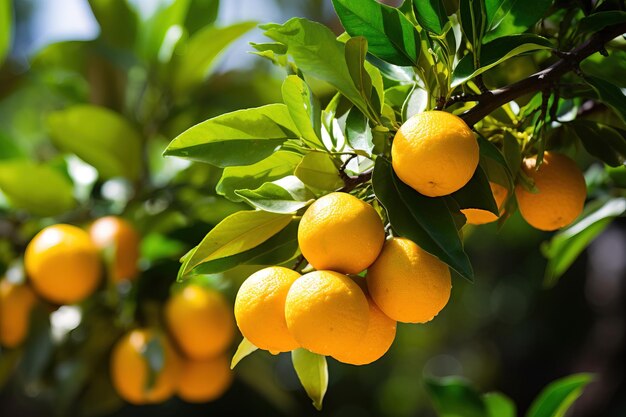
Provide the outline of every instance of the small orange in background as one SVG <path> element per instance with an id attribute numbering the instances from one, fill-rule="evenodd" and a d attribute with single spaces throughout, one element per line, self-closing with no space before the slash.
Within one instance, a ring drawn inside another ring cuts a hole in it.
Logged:
<path id="1" fill-rule="evenodd" d="M 22 284 L 13 283 L 5 279 L 0 279 L 0 345 L 9 348 L 14 348 L 22 344 L 28 333 L 30 317 L 31 312 L 36 303 L 36 296 L 29 286 Z"/>
<path id="2" fill-rule="evenodd" d="M 137 329 L 130 332 L 117 342 L 113 349 L 110 364 L 111 379 L 116 392 L 125 400 L 135 405 L 161 403 L 167 400 L 174 394 L 178 379 L 180 363 L 178 358 L 166 337 L 150 329 Z M 160 361 L 159 368 L 155 374 L 151 375 L 153 371 L 150 366 L 151 354 L 155 356 L 151 359 Z M 152 354 L 149 349 L 155 350 Z"/>
<path id="3" fill-rule="evenodd" d="M 516 188 L 515 192 L 519 209 L 522 216 L 530 225 L 537 229 L 547 231 L 553 231 L 571 224 L 582 212 L 586 198 L 586 186 L 583 174 L 574 161 L 564 155 L 552 152 L 545 152 L 542 165 L 536 170 L 536 157 L 525 159 L 522 164 L 522 170 L 529 178 L 533 180 L 538 192 L 532 193 L 519 184 Z"/>
<path id="4" fill-rule="evenodd" d="M 274 353 L 290 351 L 299 347 L 298 343 L 289 332 L 285 317 L 285 302 L 290 286 L 301 276 L 298 272 L 283 267 L 275 266 L 257 271 L 244 281 L 239 290 L 236 299 L 234 309 L 237 324 L 243 336 L 260 349 L 264 349 Z"/>
<path id="5" fill-rule="evenodd" d="M 188 358 L 199 360 L 213 357 L 224 352 L 233 341 L 235 324 L 232 309 L 222 294 L 216 290 L 195 284 L 189 284 L 179 291 L 172 295 L 165 305 L 165 317 L 170 332 L 177 345 Z"/>
<path id="6" fill-rule="evenodd" d="M 481 209 L 468 208 L 460 210 L 466 217 L 467 224 L 480 225 L 490 223 L 496 221 L 499 217 L 489 211 Z M 508 193 L 506 188 L 494 182 L 490 182 L 491 190 L 500 214 L 501 216 L 503 209 L 503 205 L 506 200 Z"/>
<path id="7" fill-rule="evenodd" d="M 91 295 L 99 285 L 102 271 L 101 259 L 97 248 L 91 240 L 87 232 L 75 226 L 64 224 L 58 224 L 45 228 L 36 235 L 27 246 L 24 257 L 25 268 L 28 276 L 38 294 L 50 301 L 59 304 L 70 304 L 79 302 Z"/>
<path id="8" fill-rule="evenodd" d="M 178 396 L 185 401 L 191 403 L 202 403 L 215 400 L 223 395 L 231 385 L 233 380 L 233 373 L 230 369 L 230 363 L 228 359 L 224 354 L 213 358 L 201 361 L 183 360 L 180 371 L 177 389 Z"/>
<path id="9" fill-rule="evenodd" d="M 119 217 L 113 216 L 107 216 L 99 219 L 94 222 L 89 229 L 89 233 L 96 246 L 101 250 L 113 249 L 113 260 L 109 274 L 114 282 L 134 279 L 138 273 L 138 268 L 137 264 L 139 257 L 140 236 L 131 224 L 127 221 Z"/>

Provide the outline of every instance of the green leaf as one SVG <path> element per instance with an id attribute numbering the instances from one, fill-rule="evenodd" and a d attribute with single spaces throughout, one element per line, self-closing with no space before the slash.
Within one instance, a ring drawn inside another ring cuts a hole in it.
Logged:
<path id="1" fill-rule="evenodd" d="M 418 31 L 411 23 L 398 9 L 383 5 L 374 0 L 333 0 L 333 5 L 347 33 L 353 37 L 362 36 L 367 39 L 369 46 L 369 52 L 381 59 L 391 64 L 403 66 L 412 66 L 417 65 L 420 48 L 420 37 Z"/>
<path id="2" fill-rule="evenodd" d="M 602 123 L 589 120 L 574 120 L 564 125 L 573 131 L 588 152 L 601 160 L 609 166 L 616 167 L 623 165 L 626 161 L 626 138 L 616 129 Z"/>
<path id="3" fill-rule="evenodd" d="M 511 176 L 515 178 L 518 172 L 521 167 L 522 159 L 521 147 L 518 141 L 511 133 L 507 131 L 503 136 L 503 144 L 502 151 L 507 164 L 511 172 Z"/>
<path id="4" fill-rule="evenodd" d="M 496 39 L 486 44 L 481 47 L 480 62 L 480 68 L 474 68 L 474 59 L 471 53 L 464 56 L 459 62 L 455 68 L 452 77 L 452 87 L 455 87 L 469 80 L 508 59 L 521 54 L 544 49 L 551 49 L 552 45 L 549 40 L 538 35 L 530 34 L 520 34 L 518 35 L 512 35 Z"/>
<path id="5" fill-rule="evenodd" d="M 0 189 L 6 196 L 13 207 L 23 209 L 39 216 L 54 216 L 66 212 L 75 206 L 75 201 L 73 195 L 73 185 L 65 175 L 49 166 L 37 164 L 26 160 L 8 160 L 0 162 Z"/>
<path id="6" fill-rule="evenodd" d="M 155 61 L 168 62 L 174 49 L 174 45 L 179 41 L 182 35 L 182 26 L 188 11 L 190 0 L 173 0 L 171 1 L 159 1 L 158 6 L 152 15 L 146 19 L 140 21 L 137 49 L 140 55 L 146 60 L 151 62 Z"/>
<path id="7" fill-rule="evenodd" d="M 478 135 L 478 141 L 480 153 L 480 165 L 485 171 L 487 176 L 491 181 L 507 187 L 508 191 L 512 191 L 514 183 L 514 177 L 506 159 L 496 146 L 481 135 Z M 519 165 L 515 169 L 519 170 Z"/>
<path id="8" fill-rule="evenodd" d="M 243 201 L 235 192 L 236 190 L 251 189 L 256 189 L 266 182 L 270 182 L 292 174 L 302 159 L 300 155 L 291 152 L 283 151 L 278 151 L 263 160 L 251 165 L 234 167 L 228 167 L 224 170 L 220 179 L 216 187 L 217 192 L 232 201 Z"/>
<path id="9" fill-rule="evenodd" d="M 117 113 L 103 107 L 88 105 L 78 105 L 62 110 L 51 113 L 48 119 L 48 127 L 54 144 L 64 151 L 73 153 L 97 169 L 101 177 L 105 179 L 118 176 L 122 176 L 132 180 L 137 179 L 141 172 L 141 149 L 143 140 L 139 132 L 127 120 Z"/>
<path id="10" fill-rule="evenodd" d="M 279 214 L 260 211 L 240 211 L 229 216 L 212 229 L 200 243 L 189 257 L 185 259 L 180 275 L 185 276 L 196 266 L 203 263 L 241 253 L 253 248 L 266 241 L 288 225 L 293 217 L 288 214 Z"/>
<path id="11" fill-rule="evenodd" d="M 295 258 L 299 252 L 297 237 L 298 221 L 293 220 L 289 225 L 267 240 L 254 248 L 238 254 L 218 259 L 201 264 L 194 268 L 192 273 L 198 275 L 220 273 L 241 265 L 262 265 L 266 266 L 279 265 L 289 261 Z"/>
<path id="12" fill-rule="evenodd" d="M 325 356 L 319 355 L 301 348 L 292 351 L 292 362 L 297 375 L 308 396 L 313 402 L 314 407 L 318 410 L 322 410 L 322 404 L 328 385 L 328 373 L 327 364 Z"/>
<path id="13" fill-rule="evenodd" d="M 487 19 L 487 32 L 483 39 L 488 42 L 496 38 L 509 35 L 522 33 L 539 21 L 544 15 L 555 0 L 535 0 L 531 1 L 521 0 L 485 0 L 485 8 Z"/>
<path id="14" fill-rule="evenodd" d="M 492 393 L 487 393 L 482 396 L 485 405 L 487 409 L 487 417 L 517 417 L 517 411 L 515 405 L 512 400 L 503 394 L 496 392 L 490 392 Z"/>
<path id="15" fill-rule="evenodd" d="M 291 75 L 286 77 L 282 85 L 282 94 L 283 100 L 295 125 L 303 139 L 313 146 L 320 149 L 325 149 L 321 139 L 321 110 L 319 102 L 313 94 L 307 84 L 300 78 L 294 75 Z"/>
<path id="16" fill-rule="evenodd" d="M 572 225 L 554 235 L 550 241 L 543 244 L 541 248 L 544 255 L 548 260 L 545 273 L 544 286 L 551 287 L 555 285 L 564 272 L 568 270 L 571 265 L 585 248 L 609 225 L 612 220 L 626 212 L 626 198 L 615 198 L 607 201 L 589 205 L 581 217 Z"/>
<path id="17" fill-rule="evenodd" d="M 445 27 L 449 20 L 448 19 L 444 5 L 442 0 L 413 0 L 413 7 L 415 12 L 415 16 L 420 25 L 425 29 L 438 35 L 443 35 Z"/>
<path id="18" fill-rule="evenodd" d="M 220 28 L 212 27 L 207 27 L 200 30 L 189 39 L 185 44 L 177 58 L 175 70 L 173 76 L 173 87 L 176 93 L 182 96 L 185 96 L 205 80 L 213 67 L 217 59 L 231 43 L 255 26 L 256 22 L 241 22 L 236 24 Z"/>
<path id="19" fill-rule="evenodd" d="M 601 101 L 608 106 L 613 109 L 622 120 L 622 121 L 626 122 L 626 96 L 619 87 L 616 86 L 605 80 L 589 75 L 585 75 L 584 77 L 587 82 L 597 93 Z"/>
<path id="20" fill-rule="evenodd" d="M 321 190 L 333 191 L 343 186 L 343 182 L 339 175 L 339 171 L 332 158 L 329 154 L 320 152 L 311 152 L 306 154 L 295 170 L 295 175 L 305 184 L 310 187 Z"/>
<path id="21" fill-rule="evenodd" d="M 611 25 L 626 23 L 626 12 L 615 10 L 607 11 L 595 13 L 585 17 L 578 22 L 577 29 L 577 33 L 592 33 Z"/>
<path id="22" fill-rule="evenodd" d="M 0 65 L 3 63 L 5 58 L 10 51 L 12 41 L 13 21 L 13 15 L 12 0 L 0 0 Z"/>
<path id="23" fill-rule="evenodd" d="M 473 281 L 473 272 L 468 256 L 464 251 L 462 243 L 453 218 L 447 205 L 443 198 L 432 198 L 423 196 L 402 182 L 394 173 L 390 162 L 382 157 L 377 157 L 373 175 L 373 185 L 375 195 L 387 211 L 391 225 L 397 235 L 412 240 L 423 249 L 432 254 L 447 264 L 468 280 Z"/>
<path id="24" fill-rule="evenodd" d="M 204 27 L 213 23 L 217 19 L 220 1 L 218 0 L 191 0 L 188 9 L 184 24 L 185 27 L 190 34 L 193 34 Z"/>
<path id="25" fill-rule="evenodd" d="M 565 413 L 573 403 L 582 393 L 584 387 L 592 381 L 592 375 L 583 373 L 569 376 L 553 382 L 547 386 L 535 400 L 527 413 L 527 417 L 563 417 Z"/>
<path id="26" fill-rule="evenodd" d="M 240 343 L 235 353 L 232 358 L 230 368 L 231 370 L 235 368 L 238 363 L 243 359 L 258 349 L 259 348 L 252 344 L 249 340 L 244 337 Z"/>
<path id="27" fill-rule="evenodd" d="M 351 147 L 356 150 L 362 150 L 370 154 L 372 153 L 374 145 L 373 144 L 373 138 L 371 129 L 368 120 L 358 108 L 352 108 L 349 112 L 346 121 L 345 131 L 347 140 Z"/>
<path id="28" fill-rule="evenodd" d="M 107 42 L 115 47 L 130 48 L 134 43 L 137 35 L 138 17 L 135 11 L 129 4 L 127 0 L 89 0 L 92 11 L 100 27 L 100 36 Z"/>
<path id="29" fill-rule="evenodd" d="M 354 83 L 346 62 L 345 45 L 337 40 L 331 30 L 321 24 L 300 18 L 292 18 L 283 25 L 275 24 L 267 24 L 260 27 L 265 30 L 266 36 L 287 46 L 288 52 L 293 58 L 297 66 L 304 72 L 332 85 L 370 117 L 374 117 L 369 109 L 368 103 L 369 91 L 366 97 L 362 96 L 361 92 Z"/>
<path id="30" fill-rule="evenodd" d="M 275 213 L 293 213 L 309 204 L 314 200 L 312 195 L 306 188 L 303 182 L 294 176 L 289 176 L 276 181 L 264 183 L 262 186 L 254 190 L 237 190 L 235 193 L 257 209 Z"/>
<path id="31" fill-rule="evenodd" d="M 464 187 L 450 195 L 458 204 L 460 209 L 472 208 L 486 210 L 491 212 L 496 215 L 499 215 L 499 210 L 496 203 L 490 188 L 489 180 L 484 171 L 479 165 L 470 180 Z"/>
<path id="32" fill-rule="evenodd" d="M 444 378 L 428 378 L 424 381 L 426 390 L 430 397 L 439 416 L 440 417 L 487 417 L 487 409 L 479 392 L 466 381 L 458 377 L 446 377 Z"/>
<path id="33" fill-rule="evenodd" d="M 221 167 L 237 166 L 253 164 L 273 154 L 277 147 L 289 139 L 297 139 L 296 128 L 289 114 L 287 107 L 283 104 L 271 104 L 265 106 L 237 111 L 221 115 L 198 124 L 190 128 L 175 138 L 165 150 L 164 155 L 169 156 L 176 156 L 207 163 Z"/>
<path id="34" fill-rule="evenodd" d="M 480 50 L 480 46 L 482 43 L 482 39 L 486 29 L 487 21 L 485 6 L 485 2 L 482 0 L 468 0 L 464 1 L 461 1 L 459 5 L 461 29 L 469 41 L 473 46 L 475 50 Z"/>

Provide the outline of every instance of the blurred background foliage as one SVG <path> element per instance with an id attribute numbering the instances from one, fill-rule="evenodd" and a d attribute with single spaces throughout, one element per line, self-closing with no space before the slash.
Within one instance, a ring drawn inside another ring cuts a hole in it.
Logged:
<path id="1" fill-rule="evenodd" d="M 265 39 L 254 24 L 302 16 L 325 23 L 338 33 L 342 32 L 329 0 L 222 0 L 175 1 L 113 0 L 16 0 L 12 2 L 14 21 L 10 53 L 0 70 L 0 274 L 20 275 L 20 257 L 27 242 L 41 227 L 58 222 L 84 224 L 102 215 L 119 214 L 131 220 L 143 234 L 141 276 L 130 300 L 139 311 L 131 321 L 109 298 L 116 296 L 107 291 L 77 307 L 54 308 L 42 303 L 34 313 L 29 338 L 21 350 L 0 350 L 0 416 L 74 415 L 78 416 L 199 415 L 318 415 L 301 389 L 287 353 L 274 357 L 263 351 L 245 359 L 237 369 L 235 383 L 225 396 L 211 404 L 191 405 L 174 398 L 159 406 L 125 406 L 110 386 L 107 355 L 116 339 L 132 324 L 159 324 L 162 306 L 175 280 L 180 256 L 196 244 L 215 224 L 244 205 L 228 201 L 214 192 L 220 169 L 160 156 L 170 139 L 194 124 L 221 113 L 279 101 L 283 71 L 248 53 L 248 43 Z M 552 290 L 542 288 L 546 263 L 540 248 L 549 236 L 530 228 L 516 214 L 499 232 L 494 224 L 467 231 L 466 244 L 477 274 L 474 285 L 456 278 L 450 303 L 434 322 L 418 326 L 398 325 L 397 339 L 387 356 L 367 367 L 354 367 L 329 361 L 330 381 L 323 416 L 434 416 L 433 406 L 426 394 L 423 377 L 457 375 L 467 378 L 482 392 L 498 390 L 513 398 L 521 414 L 549 381 L 577 372 L 593 372 L 598 376 L 572 410 L 571 416 L 622 416 L 626 414 L 626 383 L 624 379 L 625 324 L 626 222 L 618 218 L 592 244 Z M 492 88 L 520 79 L 540 69 L 540 62 L 521 56 L 485 73 L 485 82 Z M 222 274 L 202 277 L 206 284 L 221 289 L 232 301 L 240 282 L 257 268 L 245 265 Z M 585 70 L 600 71 L 623 87 L 623 50 L 602 61 L 586 60 Z M 326 102 L 333 91 L 321 83 L 314 92 Z M 89 135 L 89 146 L 82 146 L 72 139 Z M 591 168 L 587 177 L 601 174 Z"/>

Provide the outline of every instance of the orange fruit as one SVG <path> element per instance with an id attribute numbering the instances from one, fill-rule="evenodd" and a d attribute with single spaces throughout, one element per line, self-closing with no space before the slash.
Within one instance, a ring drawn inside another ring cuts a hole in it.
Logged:
<path id="1" fill-rule="evenodd" d="M 371 363 L 382 357 L 390 348 L 395 338 L 396 332 L 396 321 L 390 318 L 381 311 L 370 296 L 366 294 L 369 306 L 369 322 L 368 327 L 362 339 L 357 345 L 351 346 L 345 346 L 344 350 L 333 355 L 335 359 L 341 362 L 354 365 L 363 365 Z"/>
<path id="2" fill-rule="evenodd" d="M 94 292 L 100 282 L 102 266 L 98 250 L 86 232 L 77 227 L 65 224 L 58 224 L 45 228 L 36 235 L 27 246 L 24 257 L 25 268 L 35 290 L 43 297 L 57 304 L 69 304 L 81 301 Z"/>
<path id="3" fill-rule="evenodd" d="M 312 266 L 319 270 L 331 270 L 339 272 L 356 274 L 364 270 L 376 259 L 383 245 L 385 235 L 383 225 L 380 217 L 372 206 L 347 193 L 335 192 L 319 198 L 307 209 L 300 222 L 298 230 L 298 241 L 303 255 Z"/>
<path id="4" fill-rule="evenodd" d="M 201 403 L 215 400 L 220 397 L 225 393 L 232 383 L 233 377 L 228 358 L 224 354 L 216 357 L 201 361 L 184 360 L 181 366 L 177 389 L 178 396 L 185 401 L 191 403 Z"/>
<path id="5" fill-rule="evenodd" d="M 392 238 L 386 242 L 378 259 L 368 270 L 366 277 L 367 284 L 370 295 L 381 310 L 389 317 L 399 322 L 416 323 L 424 323 L 433 319 L 445 306 L 449 300 L 451 289 L 451 278 L 449 268 L 437 258 L 423 250 L 411 240 L 403 238 Z"/>
<path id="6" fill-rule="evenodd" d="M 299 278 L 293 283 L 287 295 L 285 303 L 285 315 L 288 328 L 295 340 L 305 349 L 323 355 L 333 355 L 338 352 L 343 352 L 346 346 L 354 346 L 362 340 L 368 327 L 369 321 L 369 306 L 366 298 L 360 287 L 348 276 L 332 271 L 314 271 Z"/>
<path id="7" fill-rule="evenodd" d="M 472 131 L 462 119 L 450 113 L 442 111 L 426 111 L 410 118 L 398 130 L 393 141 L 391 151 L 393 169 L 398 177 L 405 183 L 423 195 L 433 197 L 451 194 L 464 186 L 472 177 L 479 161 L 479 149 L 477 141 Z"/>
<path id="8" fill-rule="evenodd" d="M 26 285 L 13 283 L 5 279 L 0 279 L 0 345 L 10 348 L 14 348 L 22 344 L 28 333 L 30 317 L 31 312 L 36 302 L 36 297 L 33 291 Z"/>
<path id="9" fill-rule="evenodd" d="M 178 379 L 179 361 L 172 347 L 164 336 L 152 330 L 146 329 L 137 329 L 130 332 L 117 342 L 113 349 L 110 364 L 112 383 L 116 391 L 124 400 L 137 405 L 163 402 L 170 398 L 174 393 Z M 155 361 L 157 369 L 151 371 L 150 362 Z"/>
<path id="10" fill-rule="evenodd" d="M 467 224 L 480 225 L 490 223 L 496 221 L 499 217 L 489 211 L 480 209 L 470 208 L 460 210 L 465 215 Z M 500 214 L 502 213 L 503 205 L 506 200 L 508 192 L 506 188 L 496 183 L 490 182 L 490 187 Z"/>
<path id="11" fill-rule="evenodd" d="M 289 290 L 294 281 L 300 277 L 299 273 L 283 267 L 275 266 L 262 269 L 251 275 L 241 286 L 236 297 L 234 311 L 237 324 L 243 336 L 260 349 L 264 349 L 274 353 L 290 351 L 300 346 L 289 332 L 285 317 L 285 301 Z"/>
<path id="12" fill-rule="evenodd" d="M 564 155 L 552 152 L 545 152 L 542 165 L 536 170 L 536 158 L 528 158 L 523 161 L 522 169 L 525 174 L 533 180 L 538 192 L 534 193 L 526 190 L 523 186 L 519 185 L 514 189 L 521 215 L 529 224 L 535 228 L 546 231 L 552 231 L 566 226 L 573 222 L 582 212 L 586 196 L 586 188 L 584 176 L 574 161 Z"/>
<path id="13" fill-rule="evenodd" d="M 131 224 L 127 221 L 119 217 L 113 216 L 107 216 L 99 219 L 94 222 L 89 229 L 91 238 L 97 247 L 101 250 L 106 250 L 110 248 L 113 250 L 113 261 L 108 275 L 116 282 L 133 279 L 137 276 L 138 272 L 137 264 L 139 257 L 139 252 L 140 236 Z"/>
<path id="14" fill-rule="evenodd" d="M 231 308 L 222 294 L 215 290 L 195 284 L 190 284 L 170 297 L 166 304 L 165 311 L 165 317 L 169 330 L 180 349 L 189 358 L 199 360 L 209 358 L 222 353 L 232 342 L 234 335 L 234 320 Z"/>

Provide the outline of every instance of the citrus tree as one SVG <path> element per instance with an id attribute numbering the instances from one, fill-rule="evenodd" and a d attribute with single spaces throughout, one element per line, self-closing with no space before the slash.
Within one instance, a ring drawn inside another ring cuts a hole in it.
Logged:
<path id="1" fill-rule="evenodd" d="M 343 29 L 339 36 L 326 25 L 302 18 L 259 25 L 267 41 L 251 43 L 255 67 L 246 73 L 213 73 L 220 56 L 231 43 L 258 25 L 255 21 L 216 26 L 219 0 L 162 0 L 148 15 L 128 1 L 89 0 L 89 5 L 101 29 L 96 40 L 52 43 L 33 56 L 26 71 L 9 57 L 0 70 L 0 267 L 0 386 L 17 386 L 58 415 L 105 415 L 125 404 L 160 404 L 175 396 L 188 403 L 210 402 L 222 396 L 233 382 L 233 372 L 276 405 L 290 403 L 257 351 L 289 352 L 295 373 L 316 408 L 320 410 L 329 383 L 328 357 L 348 366 L 368 365 L 383 357 L 394 343 L 399 323 L 428 324 L 455 302 L 452 285 L 477 281 L 465 241 L 479 226 L 494 234 L 516 215 L 547 235 L 541 249 L 547 259 L 544 286 L 554 287 L 586 246 L 626 209 L 626 85 L 623 80 L 626 13 L 621 1 L 405 0 L 396 8 L 374 0 L 331 0 Z M 518 408 L 502 392 L 481 393 L 464 379 L 425 377 L 424 386 L 440 416 L 516 417 Z M 536 397 L 526 416 L 562 416 L 592 379 L 591 374 L 577 374 L 552 382 Z M 0 0 L 0 62 L 10 53 L 14 2 Z M 233 399 L 238 409 L 260 413 L 255 405 Z M 262 65 L 273 65 L 282 74 L 278 83 Z"/>

